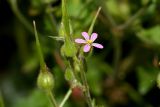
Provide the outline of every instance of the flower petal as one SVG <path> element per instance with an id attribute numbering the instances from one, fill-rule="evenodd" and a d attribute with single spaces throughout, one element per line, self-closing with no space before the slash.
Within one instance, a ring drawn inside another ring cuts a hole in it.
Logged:
<path id="1" fill-rule="evenodd" d="M 97 33 L 92 33 L 90 40 L 94 41 L 93 42 L 97 39 L 98 35 Z"/>
<path id="2" fill-rule="evenodd" d="M 85 43 L 87 42 L 83 39 L 75 39 L 76 44 L 77 43 L 81 43 L 79 44 L 84 43 Z"/>
<path id="3" fill-rule="evenodd" d="M 89 40 L 89 36 L 87 32 L 82 32 L 82 36 L 86 39 L 84 40 Z"/>
<path id="4" fill-rule="evenodd" d="M 86 44 L 83 49 L 84 52 L 89 52 L 89 51 L 91 47 L 90 45 Z"/>
<path id="5" fill-rule="evenodd" d="M 93 46 L 97 48 L 103 49 L 103 45 L 102 45 L 98 43 L 92 43 L 92 47 Z"/>

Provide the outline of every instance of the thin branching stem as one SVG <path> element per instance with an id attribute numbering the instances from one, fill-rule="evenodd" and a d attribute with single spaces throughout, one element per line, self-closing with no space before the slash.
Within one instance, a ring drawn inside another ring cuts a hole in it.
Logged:
<path id="1" fill-rule="evenodd" d="M 53 107 L 58 107 L 58 106 L 54 97 L 53 92 L 52 94 L 51 90 L 47 90 L 49 91 L 47 92 L 50 100 L 52 103 Z"/>
<path id="2" fill-rule="evenodd" d="M 63 107 L 66 102 L 70 96 L 72 92 L 72 91 L 73 90 L 69 89 L 64 98 L 60 104 L 59 107 Z"/>
<path id="3" fill-rule="evenodd" d="M 146 9 L 146 7 L 142 7 L 139 11 L 136 12 L 138 13 L 136 13 L 131 17 L 123 24 L 118 26 L 117 28 L 121 30 L 123 30 L 127 28 L 139 17 L 143 14 L 144 14 L 144 13 Z"/>
<path id="4" fill-rule="evenodd" d="M 111 27 L 117 26 L 117 24 L 113 17 L 112 17 L 108 11 L 108 10 L 105 5 L 106 4 L 104 0 L 100 0 L 100 4 L 102 7 L 102 11 L 107 19 L 108 19 L 109 22 Z"/>
<path id="5" fill-rule="evenodd" d="M 52 13 L 51 12 L 53 11 L 50 11 L 52 8 L 50 4 L 48 4 L 46 8 L 48 11 L 46 11 L 47 14 L 50 20 L 52 25 L 52 29 L 56 36 L 57 34 L 58 36 L 58 32 L 56 24 L 57 26 L 57 24 L 54 17 Z"/>
<path id="6" fill-rule="evenodd" d="M 121 45 L 121 40 L 119 36 L 121 36 L 121 33 L 122 35 L 124 31 L 122 30 L 124 30 L 130 26 L 137 18 L 143 14 L 144 14 L 145 10 L 147 9 L 149 5 L 143 7 L 138 11 L 136 12 L 138 13 L 136 13 L 123 24 L 118 26 L 118 25 L 112 28 L 112 30 L 113 37 L 114 51 L 114 70 L 113 74 L 115 78 L 116 76 L 117 78 L 119 66 L 120 65 L 121 53 L 122 53 L 121 50 L 122 52 Z M 117 30 L 113 30 L 113 29 L 115 29 Z"/>
<path id="7" fill-rule="evenodd" d="M 117 38 L 115 34 L 113 37 L 114 51 L 114 58 L 113 62 L 114 60 L 113 64 L 114 62 L 114 68 L 113 75 L 116 79 L 117 78 L 117 74 L 119 70 L 119 66 L 121 57 L 121 42 L 119 38 L 118 37 Z"/>
<path id="8" fill-rule="evenodd" d="M 9 0 L 9 2 L 11 6 L 11 8 L 13 12 L 16 16 L 21 22 L 22 24 L 23 22 L 23 24 L 27 29 L 28 30 L 32 33 L 34 34 L 33 27 L 32 28 L 31 23 L 30 25 L 26 18 L 22 15 L 18 8 L 17 4 L 17 0 Z"/>

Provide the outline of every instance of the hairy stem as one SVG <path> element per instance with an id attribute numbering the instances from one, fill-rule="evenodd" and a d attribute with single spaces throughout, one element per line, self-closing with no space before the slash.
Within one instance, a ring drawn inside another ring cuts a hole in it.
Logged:
<path id="1" fill-rule="evenodd" d="M 89 107 L 94 107 L 92 105 L 92 101 L 90 93 L 88 84 L 85 72 L 85 68 L 83 67 L 85 67 L 82 60 L 81 61 L 81 69 L 80 73 L 82 82 L 85 88 L 84 93 L 84 94 L 86 98 L 87 103 Z"/>

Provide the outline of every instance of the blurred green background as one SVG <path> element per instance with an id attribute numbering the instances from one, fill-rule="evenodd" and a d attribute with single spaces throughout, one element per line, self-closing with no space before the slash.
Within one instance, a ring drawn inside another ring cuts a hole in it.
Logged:
<path id="1" fill-rule="evenodd" d="M 160 107 L 160 91 L 157 85 L 158 75 L 160 72 L 159 66 L 160 52 L 160 0 L 67 0 L 68 13 L 70 17 L 70 22 L 73 27 L 73 38 L 81 37 L 81 32 L 87 31 L 94 16 L 99 6 L 103 7 L 97 19 L 93 31 L 98 33 L 99 36 L 97 42 L 103 44 L 104 50 L 94 49 L 93 56 L 87 60 L 87 64 L 88 68 L 87 77 L 91 92 L 91 96 L 95 98 L 97 104 L 104 105 L 104 107 Z M 65 64 L 60 54 L 60 48 L 63 43 L 50 38 L 47 36 L 58 36 L 60 31 L 61 19 L 61 0 L 1 0 L 0 3 L 0 76 L 0 106 L 11 107 L 51 107 L 49 100 L 43 91 L 39 90 L 36 85 L 36 81 L 39 70 L 39 62 L 37 54 L 33 30 L 32 21 L 35 20 L 37 25 L 37 29 L 40 34 L 39 36 L 46 64 L 54 75 L 56 83 L 54 90 L 57 101 L 60 101 L 70 86 L 64 77 Z M 86 107 L 85 102 L 81 93 L 78 89 L 75 89 L 64 107 Z"/>

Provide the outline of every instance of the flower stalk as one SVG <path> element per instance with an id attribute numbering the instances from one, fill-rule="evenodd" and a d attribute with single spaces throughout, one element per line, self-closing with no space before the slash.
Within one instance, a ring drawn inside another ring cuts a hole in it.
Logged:
<path id="1" fill-rule="evenodd" d="M 51 90 L 47 90 L 49 91 L 47 92 L 51 102 L 52 102 L 53 107 L 58 107 L 58 105 Z"/>
<path id="2" fill-rule="evenodd" d="M 75 42 L 81 44 L 85 44 L 84 48 L 83 49 L 84 52 L 89 52 L 90 50 L 92 54 L 92 48 L 93 46 L 97 48 L 103 49 L 103 45 L 102 45 L 98 43 L 92 43 L 97 39 L 98 35 L 97 33 L 91 33 L 93 32 L 93 28 L 95 24 L 95 22 L 98 16 L 101 9 L 101 8 L 100 6 L 93 20 L 92 21 L 92 22 L 88 31 L 88 33 L 86 32 L 82 32 L 82 35 L 85 39 L 86 40 L 82 39 L 79 38 L 75 39 Z M 94 107 L 94 104 L 92 103 L 92 99 L 90 94 L 89 87 L 86 76 L 86 71 L 87 69 L 85 65 L 85 61 L 84 54 L 82 53 L 80 53 L 81 58 L 80 61 L 80 70 L 81 68 L 80 72 L 81 80 L 84 87 L 84 93 L 86 100 L 87 103 L 89 107 Z M 89 36 L 90 35 L 92 36 Z"/>
<path id="3" fill-rule="evenodd" d="M 40 88 L 47 92 L 47 94 L 49 97 L 53 105 L 53 107 L 58 107 L 58 106 L 55 99 L 53 94 L 51 90 L 54 88 L 54 80 L 53 75 L 49 72 L 47 67 L 44 61 L 43 55 L 42 53 L 40 44 L 37 31 L 36 26 L 36 25 L 35 21 L 33 21 L 35 36 L 36 40 L 36 44 L 37 48 L 40 61 L 40 72 L 38 76 L 37 83 L 37 84 L 39 87 Z"/>
<path id="4" fill-rule="evenodd" d="M 71 94 L 73 92 L 71 91 L 73 90 L 69 89 L 64 98 L 60 104 L 59 107 L 63 107 L 66 102 Z"/>
<path id="5" fill-rule="evenodd" d="M 77 61 L 75 60 L 78 59 L 76 55 L 77 52 L 76 51 L 75 44 L 73 43 L 71 35 L 72 35 L 70 28 L 71 27 L 70 25 L 68 16 L 67 11 L 66 4 L 66 0 L 62 0 L 62 28 L 63 28 L 62 30 L 64 34 L 64 44 L 61 49 L 61 52 L 63 56 L 64 56 L 67 61 L 65 62 L 68 62 L 68 66 L 72 69 L 73 74 L 76 80 L 81 81 L 83 86 L 84 86 L 83 89 L 86 100 L 87 103 L 89 107 L 94 107 L 94 105 L 92 103 L 92 99 L 90 93 L 88 84 L 86 76 L 86 69 L 87 69 L 84 63 L 85 59 L 84 58 L 83 50 L 85 52 L 90 52 L 88 51 L 92 50 L 92 46 L 102 49 L 103 47 L 104 46 L 98 43 L 92 43 L 97 39 L 98 35 L 97 33 L 91 33 L 93 32 L 93 28 L 95 24 L 95 22 L 101 9 L 101 6 L 98 10 L 94 18 L 93 19 L 89 29 L 88 32 L 82 32 L 82 36 L 86 39 L 81 39 L 79 38 L 75 39 L 75 42 L 81 44 L 85 44 L 82 52 L 81 50 L 78 56 L 82 57 Z M 70 94 L 70 90 L 69 92 L 62 102 L 60 106 L 60 107 L 63 106 L 63 102 L 65 102 L 68 97 L 66 97 Z M 78 70 L 73 66 L 76 65 L 76 64 L 78 65 L 80 69 Z M 79 73 L 80 73 L 80 75 L 76 75 Z M 78 62 L 78 63 L 75 64 L 75 62 Z M 80 72 L 75 72 L 78 71 Z M 90 35 L 92 36 L 89 36 Z M 71 50 L 73 51 L 70 51 Z"/>
<path id="6" fill-rule="evenodd" d="M 85 72 L 84 68 L 85 69 L 83 65 L 84 65 L 83 62 L 84 62 L 82 58 L 81 60 L 81 72 L 80 73 L 82 82 L 85 88 L 84 90 L 84 94 L 86 99 L 86 101 L 89 107 L 94 107 L 92 105 L 92 101 L 90 93 L 88 84 Z"/>
<path id="7" fill-rule="evenodd" d="M 31 25 L 30 25 L 28 21 L 22 14 L 19 10 L 17 4 L 17 0 L 8 0 L 11 6 L 11 8 L 13 12 L 20 21 L 27 29 L 29 31 L 32 33 L 34 33 L 34 32 Z"/>

